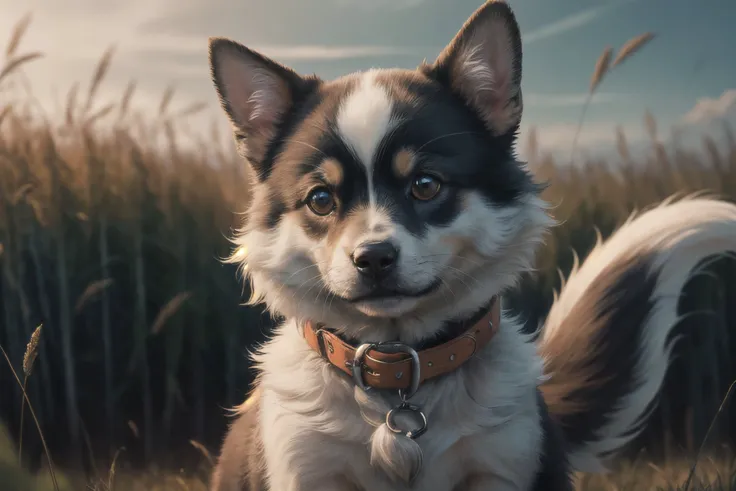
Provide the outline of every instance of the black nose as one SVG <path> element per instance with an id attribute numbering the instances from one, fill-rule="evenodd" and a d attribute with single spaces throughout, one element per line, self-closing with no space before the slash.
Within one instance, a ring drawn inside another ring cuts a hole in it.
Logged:
<path id="1" fill-rule="evenodd" d="M 374 242 L 362 244 L 355 249 L 352 256 L 352 260 L 355 267 L 361 274 L 376 279 L 380 279 L 386 276 L 395 268 L 398 256 L 398 251 L 396 247 L 388 242 Z"/>

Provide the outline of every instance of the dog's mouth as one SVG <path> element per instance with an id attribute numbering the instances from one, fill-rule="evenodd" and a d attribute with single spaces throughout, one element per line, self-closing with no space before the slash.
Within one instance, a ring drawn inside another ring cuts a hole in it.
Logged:
<path id="1" fill-rule="evenodd" d="M 352 297 L 338 296 L 345 301 L 352 304 L 388 301 L 399 301 L 403 299 L 417 299 L 432 294 L 442 285 L 442 281 L 438 278 L 426 287 L 419 290 L 411 290 L 398 288 L 394 288 L 382 285 L 376 286 L 367 293 Z"/>

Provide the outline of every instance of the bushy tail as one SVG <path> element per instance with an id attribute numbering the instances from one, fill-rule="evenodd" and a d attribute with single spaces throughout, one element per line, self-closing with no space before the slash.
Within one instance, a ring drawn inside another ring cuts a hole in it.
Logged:
<path id="1" fill-rule="evenodd" d="M 674 202 L 667 202 L 636 217 L 632 217 L 604 243 L 599 242 L 580 267 L 574 269 L 550 311 L 539 341 L 547 378 L 541 388 L 552 416 L 559 421 L 572 451 L 571 463 L 577 470 L 593 472 L 604 470 L 603 461 L 638 434 L 662 385 L 670 359 L 673 337 L 671 333 L 678 320 L 678 300 L 684 285 L 701 261 L 712 256 L 736 251 L 736 206 L 722 201 L 703 198 L 689 198 Z"/>

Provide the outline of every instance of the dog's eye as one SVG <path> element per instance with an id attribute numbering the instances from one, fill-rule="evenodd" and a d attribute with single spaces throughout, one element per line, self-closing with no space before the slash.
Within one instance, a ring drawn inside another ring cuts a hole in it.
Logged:
<path id="1" fill-rule="evenodd" d="M 328 215 L 335 209 L 335 201 L 331 192 L 326 187 L 320 187 L 311 191 L 307 199 L 307 204 L 310 210 L 317 215 L 322 216 Z"/>
<path id="2" fill-rule="evenodd" d="M 414 178 L 411 187 L 411 193 L 414 198 L 423 201 L 427 201 L 432 199 L 437 196 L 441 188 L 441 184 L 439 179 L 433 176 L 426 174 L 421 174 Z"/>

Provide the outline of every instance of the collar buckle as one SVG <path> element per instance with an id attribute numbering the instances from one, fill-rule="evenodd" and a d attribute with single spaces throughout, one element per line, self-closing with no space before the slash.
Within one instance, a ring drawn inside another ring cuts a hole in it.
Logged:
<path id="1" fill-rule="evenodd" d="M 365 393 L 372 388 L 364 382 L 363 375 L 363 369 L 365 357 L 368 356 L 370 351 L 375 350 L 387 354 L 405 353 L 409 355 L 411 360 L 411 381 L 408 390 L 401 390 L 402 399 L 409 399 L 418 391 L 421 380 L 421 365 L 418 353 L 415 349 L 410 346 L 400 342 L 390 341 L 391 342 L 370 343 L 366 343 L 359 346 L 356 350 L 354 358 L 350 366 L 353 380 Z M 397 378 L 401 377 L 403 374 L 399 371 Z"/>

